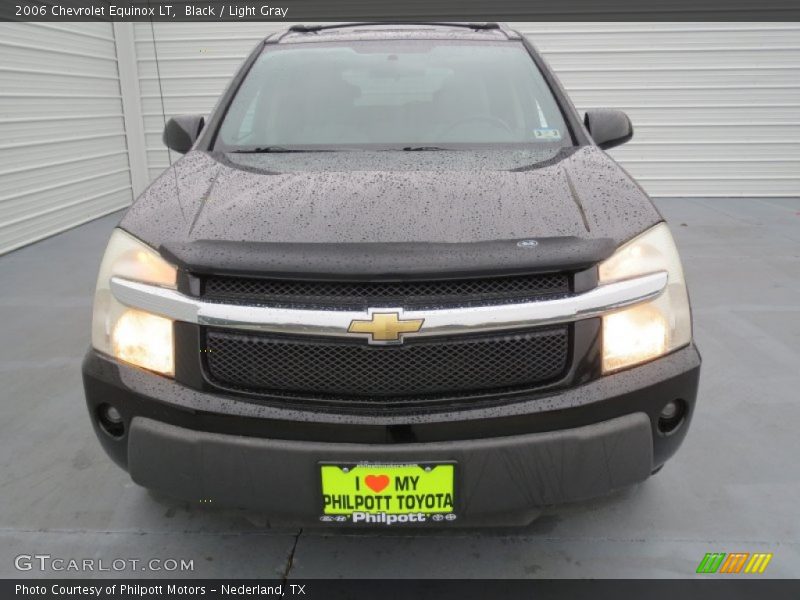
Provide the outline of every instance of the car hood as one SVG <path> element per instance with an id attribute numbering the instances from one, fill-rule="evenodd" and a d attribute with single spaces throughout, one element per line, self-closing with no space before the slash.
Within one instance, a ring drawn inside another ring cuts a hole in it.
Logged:
<path id="1" fill-rule="evenodd" d="M 165 171 L 132 206 L 120 226 L 187 268 L 202 271 L 343 271 L 383 273 L 399 269 L 424 271 L 426 263 L 434 270 L 452 270 L 454 265 L 478 261 L 487 269 L 510 265 L 517 270 L 536 265 L 555 268 L 558 264 L 595 262 L 607 256 L 615 247 L 662 219 L 644 192 L 609 156 L 593 146 L 528 150 L 430 152 L 326 152 L 279 154 L 226 154 L 192 151 Z"/>

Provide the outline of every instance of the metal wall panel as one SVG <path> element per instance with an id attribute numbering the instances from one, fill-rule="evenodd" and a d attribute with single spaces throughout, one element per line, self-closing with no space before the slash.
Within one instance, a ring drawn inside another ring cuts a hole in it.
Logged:
<path id="1" fill-rule="evenodd" d="M 131 188 L 114 37 L 110 23 L 1 23 L 0 28 L 0 254 L 126 206 L 131 200 Z"/>
<path id="2" fill-rule="evenodd" d="M 184 113 L 208 113 L 247 53 L 268 34 L 289 25 L 280 23 L 135 23 L 136 49 L 149 174 L 154 178 L 179 156 L 168 153 L 161 140 L 165 116 Z"/>
<path id="3" fill-rule="evenodd" d="M 564 84 L 579 110 L 594 107 L 618 107 L 627 111 L 635 124 L 634 141 L 610 152 L 655 196 L 800 196 L 800 23 L 714 23 L 517 23 L 512 25 L 527 35 L 543 53 Z M 243 57 L 264 36 L 288 23 L 137 23 L 135 31 L 149 172 L 153 178 L 168 165 L 168 157 L 160 139 L 165 114 L 208 112 Z"/>
<path id="4" fill-rule="evenodd" d="M 800 196 L 800 23 L 557 23 L 519 25 L 546 56 L 580 110 L 594 106 L 610 106 L 625 109 L 634 123 L 635 135 L 631 143 L 610 151 L 653 196 Z"/>

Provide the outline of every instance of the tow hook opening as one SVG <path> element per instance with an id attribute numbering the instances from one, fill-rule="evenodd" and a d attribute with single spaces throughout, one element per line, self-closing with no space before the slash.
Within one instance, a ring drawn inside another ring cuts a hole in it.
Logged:
<path id="1" fill-rule="evenodd" d="M 113 438 L 118 439 L 122 437 L 125 433 L 125 427 L 124 420 L 118 409 L 107 403 L 100 404 L 96 411 L 96 416 L 101 429 L 107 434 Z"/>
<path id="2" fill-rule="evenodd" d="M 670 435 L 677 431 L 683 423 L 686 415 L 686 404 L 684 400 L 680 399 L 674 399 L 666 403 L 662 409 L 658 421 L 658 431 L 664 435 Z"/>

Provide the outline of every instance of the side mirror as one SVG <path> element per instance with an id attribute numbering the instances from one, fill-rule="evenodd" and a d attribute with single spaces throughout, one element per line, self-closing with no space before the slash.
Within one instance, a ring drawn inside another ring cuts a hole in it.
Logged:
<path id="1" fill-rule="evenodd" d="M 162 139 L 164 144 L 170 149 L 179 153 L 184 154 L 189 151 L 194 143 L 197 139 L 204 125 L 204 116 L 200 115 L 180 115 L 171 118 L 166 124 L 163 133 Z"/>
<path id="2" fill-rule="evenodd" d="M 596 144 L 603 149 L 611 148 L 628 142 L 633 136 L 633 126 L 625 112 L 613 109 L 594 109 L 586 112 L 584 121 L 585 125 Z"/>

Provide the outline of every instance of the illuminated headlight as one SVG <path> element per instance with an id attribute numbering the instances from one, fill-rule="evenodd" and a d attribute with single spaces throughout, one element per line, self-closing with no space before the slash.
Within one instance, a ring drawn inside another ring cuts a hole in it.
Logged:
<path id="1" fill-rule="evenodd" d="M 120 229 L 115 229 L 112 235 L 100 267 L 94 302 L 92 332 L 92 344 L 95 349 L 125 362 L 169 376 L 174 375 L 173 322 L 169 319 L 140 310 L 127 307 L 116 300 L 110 291 L 110 279 L 115 276 L 136 281 L 172 288 L 176 286 L 176 268 L 164 261 L 156 251 Z"/>
<path id="2" fill-rule="evenodd" d="M 660 223 L 622 246 L 599 267 L 599 282 L 603 284 L 661 271 L 668 272 L 668 282 L 664 292 L 654 300 L 604 315 L 603 320 L 603 372 L 608 373 L 656 358 L 688 344 L 691 340 L 691 317 L 687 291 L 680 259 L 668 226 L 664 223 Z"/>

